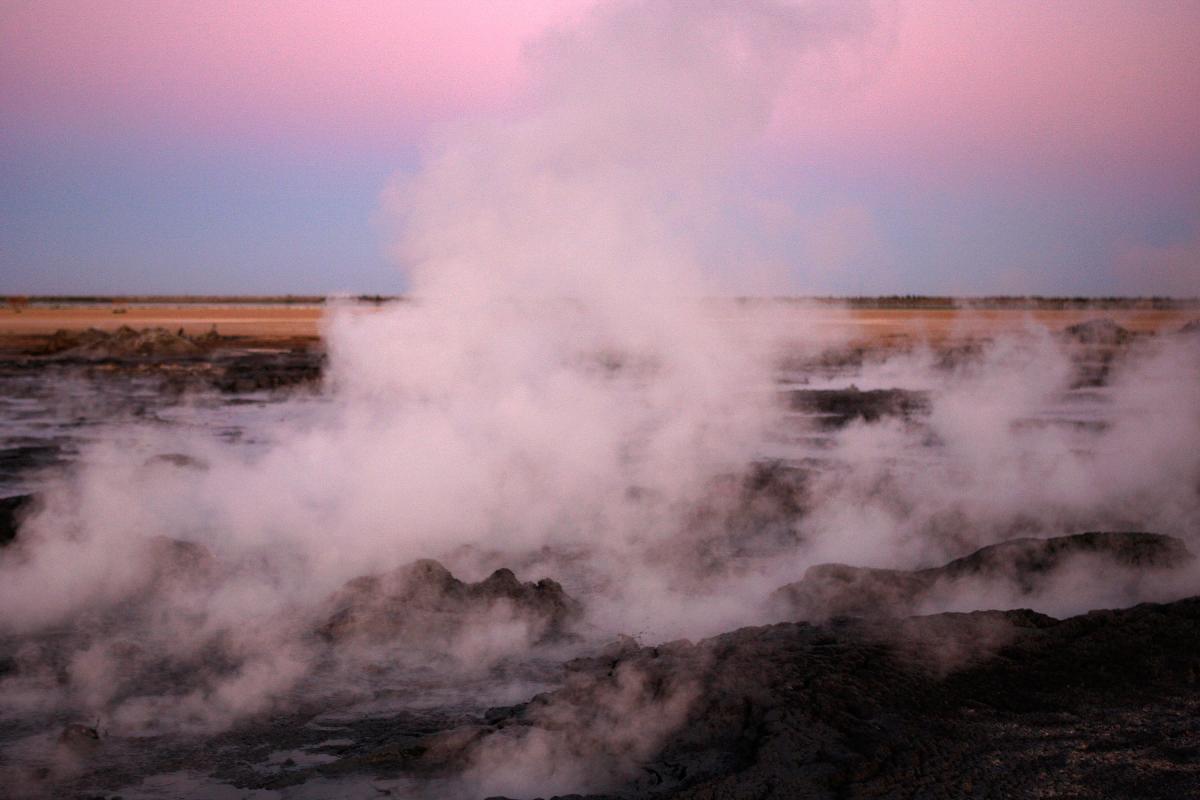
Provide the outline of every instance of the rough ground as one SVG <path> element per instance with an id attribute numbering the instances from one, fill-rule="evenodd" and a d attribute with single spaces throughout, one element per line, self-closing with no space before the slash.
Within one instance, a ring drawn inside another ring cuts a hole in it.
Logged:
<path id="1" fill-rule="evenodd" d="M 160 377 L 165 391 L 213 388 L 223 392 L 245 392 L 289 387 L 313 383 L 320 379 L 325 361 L 324 353 L 313 341 L 302 339 L 283 339 L 261 342 L 243 337 L 219 335 L 215 329 L 197 336 L 160 327 L 140 329 L 123 326 L 113 331 L 95 329 L 75 330 L 62 329 L 49 336 L 39 338 L 21 351 L 0 356 L 0 374 L 29 372 L 48 369 L 82 371 L 86 374 L 138 374 Z"/>
<path id="2" fill-rule="evenodd" d="M 1088 533 L 1054 539 L 1008 541 L 930 570 L 888 571 L 833 564 L 817 567 L 773 598 L 787 623 L 736 630 L 710 639 L 644 647 L 629 638 L 571 660 L 553 646 L 581 610 L 554 580 L 523 583 L 503 568 L 477 584 L 460 581 L 436 562 L 424 561 L 347 583 L 302 629 L 318 671 L 334 680 L 308 683 L 264 712 L 214 734 L 118 736 L 91 718 L 60 709 L 0 715 L 0 743 L 43 737 L 56 749 L 54 760 L 0 756 L 0 797 L 132 796 L 147 776 L 190 773 L 198 782 L 173 796 L 202 796 L 212 788 L 285 792 L 328 785 L 327 797 L 526 797 L 581 790 L 590 798 L 1175 798 L 1200 797 L 1200 597 L 1056 619 L 1024 609 L 916 616 L 962 588 L 988 587 L 1016 600 L 1048 590 L 1084 562 L 1100 583 L 1175 581 L 1194 561 L 1178 539 L 1150 534 Z M 232 394 L 308 383 L 320 377 L 322 357 L 313 347 L 252 352 L 230 337 L 119 331 L 62 338 L 63 348 L 0 361 L 0 379 L 45 370 L 48 376 L 82 371 L 153 376 L 165 385 L 214 387 Z M 808 465 L 771 462 L 718 486 L 728 500 L 697 512 L 696 568 L 715 570 L 734 559 L 778 552 L 797 543 L 793 522 L 804 514 L 810 488 Z M 142 693 L 170 694 L 240 670 L 236 655 L 214 639 L 185 659 L 116 635 L 107 646 L 123 668 L 114 678 L 114 703 Z M 926 393 L 901 389 L 862 390 L 788 389 L 784 401 L 825 431 L 892 416 L 917 425 L 930 406 Z M 137 597 L 99 622 L 116 627 L 155 611 L 154 598 L 178 586 L 199 591 L 223 579 L 225 566 L 198 545 L 148 535 L 144 555 L 152 564 Z M 441 637 L 516 621 L 535 649 L 463 676 L 444 660 L 411 651 L 446 646 Z M 52 691 L 69 685 L 67 654 L 83 646 L 60 629 L 32 648 L 16 639 L 0 641 L 0 682 L 34 676 Z M 1116 360 L 1143 337 L 1108 322 L 1086 322 L 1061 334 L 1078 359 L 1075 386 L 1102 385 Z M 54 465 L 55 450 L 22 445 L 0 453 L 0 472 Z M 37 498 L 25 495 L 0 499 L 0 544 L 13 537 Z M 862 348 L 821 356 L 830 368 L 864 359 Z M 977 348 L 947 353 L 947 369 L 977 358 Z M 198 467 L 184 454 L 155 456 L 182 467 Z M 535 775 L 548 765 L 562 767 L 570 779 Z"/>
<path id="3" fill-rule="evenodd" d="M 1091 532 L 1046 539 L 1024 538 L 992 545 L 938 567 L 910 571 L 856 567 L 843 564 L 823 564 L 810 567 L 802 580 L 777 589 L 772 599 L 780 614 L 795 619 L 817 620 L 840 616 L 906 616 L 930 605 L 944 605 L 956 597 L 1027 598 L 1054 589 L 1056 584 L 1070 583 L 1070 592 L 1080 594 L 1090 585 L 1162 581 L 1192 566 L 1194 558 L 1180 539 L 1157 534 L 1130 532 Z"/>
<path id="4" fill-rule="evenodd" d="M 995 797 L 1193 798 L 1200 789 L 1200 597 L 1174 603 L 1097 612 L 1061 621 L 1022 610 L 911 618 L 899 626 L 848 620 L 823 626 L 788 624 L 740 630 L 693 645 L 638 649 L 612 659 L 597 659 L 572 666 L 599 686 L 630 667 L 652 676 L 669 692 L 672 681 L 692 680 L 703 688 L 683 723 L 621 789 L 604 797 L 741 798 Z M 496 728 L 519 726 L 539 703 L 587 704 L 587 691 L 573 697 L 552 695 L 512 710 Z"/>
<path id="5" fill-rule="evenodd" d="M 238 757 L 214 755 L 223 748 L 301 747 L 310 713 L 221 737 L 190 755 L 191 765 L 207 764 L 242 788 L 280 788 L 355 774 L 445 780 L 481 764 L 502 768 L 547 742 L 559 764 L 575 764 L 601 798 L 1144 798 L 1196 797 L 1200 769 L 1200 597 L 1167 604 L 1097 612 L 1061 621 L 1026 611 L 936 615 L 886 625 L 849 619 L 818 626 L 796 623 L 742 629 L 694 644 L 681 642 L 655 647 L 626 646 L 565 664 L 564 687 L 515 706 L 471 714 L 408 714 L 353 723 L 319 736 L 340 738 L 318 750 L 327 757 L 318 765 L 279 765 L 273 775 L 237 767 Z"/>

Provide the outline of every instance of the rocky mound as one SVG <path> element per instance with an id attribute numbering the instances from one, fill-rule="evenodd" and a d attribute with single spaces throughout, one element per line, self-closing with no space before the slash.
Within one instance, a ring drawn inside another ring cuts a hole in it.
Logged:
<path id="1" fill-rule="evenodd" d="M 1069 339 L 1081 344 L 1109 346 L 1118 346 L 1126 344 L 1134 338 L 1134 334 L 1107 317 L 1081 322 L 1063 329 L 1063 335 Z"/>
<path id="2" fill-rule="evenodd" d="M 1018 600 L 1051 590 L 1061 581 L 1070 580 L 1072 592 L 1084 591 L 1088 583 L 1101 591 L 1153 579 L 1158 575 L 1190 564 L 1193 557 L 1181 540 L 1172 537 L 1149 533 L 1093 532 L 1047 539 L 1019 539 L 989 546 L 942 566 L 914 571 L 874 569 L 827 563 L 809 568 L 801 581 L 779 588 L 770 599 L 776 611 L 787 618 L 818 620 L 838 616 L 905 616 L 923 610 L 951 605 L 953 598 L 964 594 L 997 602 Z"/>
<path id="3" fill-rule="evenodd" d="M 588 798 L 786 798 L 971 797 L 1174 798 L 1190 796 L 1200 783 L 1200 655 L 1200 597 L 1180 602 L 1089 614 L 1061 621 L 1026 611 L 949 614 L 884 623 L 853 621 L 824 626 L 791 623 L 739 630 L 694 644 L 679 642 L 657 647 L 626 646 L 614 652 L 568 663 L 565 686 L 520 705 L 489 710 L 482 718 L 448 730 L 415 734 L 407 728 L 343 752 L 337 761 L 289 776 L 291 781 L 362 771 L 378 774 L 466 774 L 470 796 L 548 796 L 553 790 L 602 792 Z"/>
<path id="4" fill-rule="evenodd" d="M 1200 318 L 1191 320 L 1186 323 L 1179 329 L 1178 333 L 1184 335 L 1195 335 L 1200 334 Z"/>
<path id="5" fill-rule="evenodd" d="M 377 640 L 402 639 L 435 644 L 456 636 L 471 625 L 516 624 L 532 642 L 563 634 L 582 613 L 579 604 L 565 593 L 558 583 L 550 579 L 521 583 L 509 569 L 498 569 L 484 580 L 476 583 L 466 583 L 456 578 L 439 562 L 427 559 L 414 562 L 382 575 L 364 576 L 348 582 L 330 601 L 334 610 L 318 631 L 324 638 L 335 641 L 359 636 Z"/>
<path id="6" fill-rule="evenodd" d="M 114 331 L 108 332 L 92 328 L 82 331 L 59 330 L 51 336 L 46 346 L 47 353 L 63 356 L 91 359 L 126 358 L 169 358 L 192 357 L 202 355 L 210 339 L 217 335 L 212 333 L 199 337 L 190 337 L 181 331 L 174 333 L 160 327 L 136 330 L 128 326 L 122 326 Z"/>

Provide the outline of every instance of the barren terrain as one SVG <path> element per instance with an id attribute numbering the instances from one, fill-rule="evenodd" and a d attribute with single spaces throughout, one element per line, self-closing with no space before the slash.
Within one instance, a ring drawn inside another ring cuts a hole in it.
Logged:
<path id="1" fill-rule="evenodd" d="M 177 305 L 6 310 L 0 369 L 0 604 L 0 780 L 10 797 L 563 797 L 627 798 L 953 797 L 1182 798 L 1200 787 L 1197 662 L 1200 531 L 1200 343 L 1193 309 L 875 309 L 743 304 L 704 309 L 695 328 L 717 353 L 725 340 L 767 355 L 762 374 L 730 361 L 728 385 L 717 383 L 709 361 L 674 360 L 671 348 L 587 349 L 552 308 L 521 320 L 548 337 L 446 340 L 438 318 L 411 304 L 363 304 L 328 312 L 316 306 Z M 699 365 L 699 381 L 680 380 L 681 366 Z"/>

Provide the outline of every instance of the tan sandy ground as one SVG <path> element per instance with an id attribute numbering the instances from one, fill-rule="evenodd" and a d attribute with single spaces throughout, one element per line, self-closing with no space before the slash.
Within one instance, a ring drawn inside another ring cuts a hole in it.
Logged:
<path id="1" fill-rule="evenodd" d="M 1168 332 L 1177 330 L 1190 320 L 1200 316 L 1195 309 L 1169 310 L 1100 309 L 1031 310 L 1015 309 L 977 310 L 935 309 L 859 309 L 839 312 L 850 319 L 840 324 L 856 330 L 856 335 L 867 337 L 905 334 L 935 340 L 968 336 L 994 335 L 1039 326 L 1056 331 L 1086 320 L 1108 318 L 1132 332 Z"/>
<path id="2" fill-rule="evenodd" d="M 222 335 L 264 340 L 295 339 L 314 339 L 319 336 L 324 307 L 313 305 L 216 305 L 192 304 L 153 306 L 93 306 L 27 307 L 19 311 L 0 306 L 0 343 L 14 344 L 18 341 L 49 335 L 60 329 L 81 330 L 92 327 L 110 331 L 124 325 L 137 329 L 159 326 L 174 331 L 180 329 L 195 336 L 215 328 Z M 1054 331 L 1088 319 L 1109 318 L 1131 331 L 1173 331 L 1200 315 L 1195 309 L 1173 310 L 1076 309 L 1060 310 L 850 309 L 820 308 L 792 308 L 787 313 L 796 315 L 797 322 L 828 333 L 832 338 L 866 340 L 907 336 L 937 341 L 971 336 L 994 335 L 1040 324 Z"/>
<path id="3" fill-rule="evenodd" d="M 29 307 L 16 312 L 10 308 L 0 309 L 0 337 L 22 337 L 48 335 L 60 329 L 75 330 L 94 328 L 110 331 L 125 325 L 136 329 L 160 327 L 175 331 L 181 328 L 189 335 L 203 334 L 215 326 L 219 334 L 230 336 L 242 336 L 265 339 L 278 338 L 317 338 L 323 310 L 320 306 L 223 306 L 189 305 L 185 306 L 105 307 L 99 306 Z"/>

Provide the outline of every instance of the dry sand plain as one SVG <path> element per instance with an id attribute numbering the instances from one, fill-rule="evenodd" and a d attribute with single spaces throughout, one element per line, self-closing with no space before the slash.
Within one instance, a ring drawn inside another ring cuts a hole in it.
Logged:
<path id="1" fill-rule="evenodd" d="M 49 335 L 60 329 L 75 331 L 91 328 L 110 331 L 125 325 L 136 329 L 160 327 L 196 335 L 215 329 L 222 335 L 268 340 L 319 337 L 325 307 L 317 305 L 197 304 L 107 306 L 93 305 L 31 306 L 18 311 L 10 307 L 0 308 L 0 339 L 10 343 Z M 829 333 L 833 338 L 870 339 L 910 336 L 938 341 L 948 338 L 994 335 L 1037 324 L 1055 331 L 1088 319 L 1106 317 L 1132 332 L 1173 331 L 1200 314 L 1196 309 L 1033 309 L 847 309 L 827 307 L 805 308 L 796 305 L 795 310 L 814 329 Z M 368 312 L 378 306 L 366 305 L 358 307 Z"/>
<path id="2" fill-rule="evenodd" d="M 30 307 L 17 311 L 11 308 L 0 309 L 0 337 L 24 337 L 49 335 L 60 329 L 79 330 L 94 328 L 110 331 L 125 325 L 134 328 L 163 327 L 172 330 L 182 329 L 189 335 L 203 334 L 215 326 L 222 335 L 268 338 L 317 337 L 324 308 L 314 305 L 213 305 L 128 306 L 91 306 Z"/>

